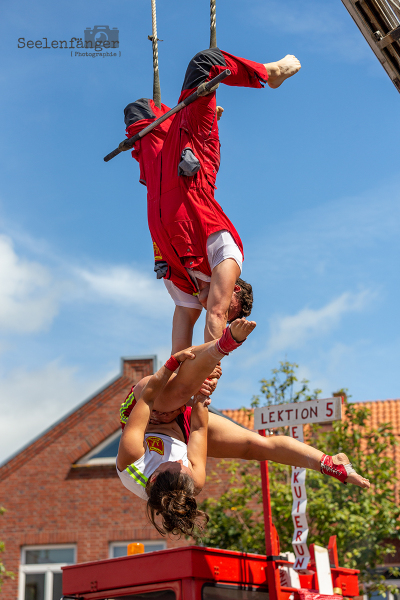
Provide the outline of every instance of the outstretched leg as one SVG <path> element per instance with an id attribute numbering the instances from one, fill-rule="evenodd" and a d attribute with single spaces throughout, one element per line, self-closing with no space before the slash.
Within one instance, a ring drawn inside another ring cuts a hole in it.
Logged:
<path id="1" fill-rule="evenodd" d="M 231 458 L 262 461 L 271 460 L 283 464 L 306 468 L 321 472 L 321 460 L 324 455 L 320 450 L 287 436 L 272 436 L 265 438 L 256 433 L 241 427 L 222 417 L 209 413 L 208 442 L 208 456 L 218 458 Z M 346 483 L 351 483 L 363 488 L 369 488 L 370 482 L 354 472 L 347 476 Z M 333 465 L 346 465 L 350 460 L 342 453 L 333 457 Z"/>

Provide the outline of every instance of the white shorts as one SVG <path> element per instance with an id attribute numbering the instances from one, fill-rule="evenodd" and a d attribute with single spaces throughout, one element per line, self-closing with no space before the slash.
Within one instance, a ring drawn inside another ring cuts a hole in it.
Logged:
<path id="1" fill-rule="evenodd" d="M 235 242 L 231 234 L 225 229 L 210 235 L 207 240 L 207 255 L 211 271 L 224 260 L 231 258 L 235 260 L 241 271 L 243 259 L 241 251 Z M 203 307 L 197 297 L 182 291 L 170 280 L 164 278 L 164 283 L 175 304 L 175 305 L 202 310 Z M 187 269 L 190 275 L 195 278 L 208 282 L 212 279 L 210 277 L 196 270 Z"/>

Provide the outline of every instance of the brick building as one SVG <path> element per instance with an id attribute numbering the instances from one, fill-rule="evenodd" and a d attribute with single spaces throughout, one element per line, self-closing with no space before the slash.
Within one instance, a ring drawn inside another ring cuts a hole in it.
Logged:
<path id="1" fill-rule="evenodd" d="M 7 568 L 17 574 L 15 581 L 5 580 L 1 594 L 3 600 L 58 600 L 61 596 L 61 565 L 76 562 L 83 562 L 125 555 L 128 542 L 144 542 L 146 551 L 189 544 L 183 539 L 174 541 L 162 538 L 146 519 L 143 501 L 124 488 L 116 475 L 115 462 L 120 433 L 119 408 L 132 386 L 144 377 L 152 373 L 156 357 L 134 359 L 124 359 L 120 376 L 50 428 L 0 467 L 0 503 L 7 511 L 0 519 L 0 540 L 5 542 L 6 553 L 2 555 Z M 219 494 L 215 484 L 208 484 L 202 493 L 202 497 Z M 214 467 L 218 461 L 210 460 L 210 468 Z"/>
<path id="2" fill-rule="evenodd" d="M 144 502 L 123 487 L 115 473 L 115 460 L 120 432 L 118 413 L 120 405 L 132 386 L 143 377 L 152 373 L 155 357 L 123 359 L 121 375 L 50 428 L 0 467 L 0 505 L 8 510 L 1 519 L 0 539 L 6 543 L 6 552 L 3 556 L 7 568 L 18 575 L 14 581 L 6 580 L 2 590 L 2 600 L 58 600 L 61 596 L 61 566 L 69 563 L 90 561 L 125 555 L 127 544 L 131 542 L 144 542 L 146 551 L 189 544 L 184 539 L 172 541 L 161 537 L 145 518 Z M 389 400 L 382 402 L 367 403 L 372 412 L 372 424 L 388 421 L 393 423 L 396 435 L 400 435 L 400 400 Z M 253 428 L 252 418 L 247 411 L 224 411 L 226 416 L 249 428 Z M 223 484 L 207 483 L 199 499 L 209 496 L 219 496 Z M 218 460 L 209 459 L 208 471 L 215 469 Z M 400 446 L 394 455 L 400 470 Z"/>

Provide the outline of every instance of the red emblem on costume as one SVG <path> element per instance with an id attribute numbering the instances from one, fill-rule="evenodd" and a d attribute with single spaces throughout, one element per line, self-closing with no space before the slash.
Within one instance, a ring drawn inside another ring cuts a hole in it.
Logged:
<path id="1" fill-rule="evenodd" d="M 150 452 L 156 452 L 161 455 L 164 455 L 164 443 L 162 439 L 158 437 L 152 436 L 150 436 L 146 438 L 146 442 L 148 446 Z"/>

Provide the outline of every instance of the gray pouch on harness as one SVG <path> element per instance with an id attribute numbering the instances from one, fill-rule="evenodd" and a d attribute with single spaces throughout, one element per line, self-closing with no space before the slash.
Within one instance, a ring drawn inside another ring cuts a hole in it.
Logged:
<path id="1" fill-rule="evenodd" d="M 155 263 L 154 270 L 158 279 L 164 278 L 166 276 L 168 269 L 168 265 L 166 261 L 158 261 Z"/>
<path id="2" fill-rule="evenodd" d="M 185 176 L 190 177 L 195 175 L 199 170 L 201 165 L 199 161 L 190 148 L 185 148 L 182 152 L 181 156 L 181 160 L 178 166 L 178 176 Z"/>

